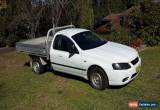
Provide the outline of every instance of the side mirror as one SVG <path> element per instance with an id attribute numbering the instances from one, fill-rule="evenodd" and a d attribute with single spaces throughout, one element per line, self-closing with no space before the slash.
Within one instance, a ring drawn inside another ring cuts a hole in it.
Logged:
<path id="1" fill-rule="evenodd" d="M 73 56 L 75 53 L 79 53 L 76 48 L 74 44 L 73 44 L 69 50 L 70 56 L 69 54 L 69 58 Z"/>

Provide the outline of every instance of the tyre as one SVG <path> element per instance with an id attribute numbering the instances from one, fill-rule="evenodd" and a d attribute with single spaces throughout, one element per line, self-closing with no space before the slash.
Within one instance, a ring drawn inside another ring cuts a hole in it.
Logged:
<path id="1" fill-rule="evenodd" d="M 34 72 L 34 73 L 39 74 L 45 73 L 44 72 L 45 69 L 40 60 L 40 58 L 36 57 L 32 57 L 31 63 L 31 67 Z"/>
<path id="2" fill-rule="evenodd" d="M 90 83 L 92 87 L 99 90 L 103 90 L 108 87 L 109 83 L 108 82 L 108 78 L 106 74 L 101 68 L 97 67 L 95 67 L 91 68 L 91 70 L 89 72 L 89 77 Z"/>

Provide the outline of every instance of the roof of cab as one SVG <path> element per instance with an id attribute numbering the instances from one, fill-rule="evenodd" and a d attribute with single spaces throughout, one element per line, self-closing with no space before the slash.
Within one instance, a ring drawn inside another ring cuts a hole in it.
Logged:
<path id="1" fill-rule="evenodd" d="M 60 34 L 64 35 L 68 37 L 72 37 L 74 35 L 82 32 L 89 31 L 89 30 L 78 28 L 68 28 L 70 29 L 65 29 L 57 32 L 56 34 Z"/>

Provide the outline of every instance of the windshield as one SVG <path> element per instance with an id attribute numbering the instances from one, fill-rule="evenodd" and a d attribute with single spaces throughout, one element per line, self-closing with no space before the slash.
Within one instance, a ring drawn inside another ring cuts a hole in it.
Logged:
<path id="1" fill-rule="evenodd" d="M 82 32 L 77 34 L 73 36 L 72 35 L 73 40 L 77 43 L 82 50 L 92 49 L 100 46 L 105 44 L 107 41 L 104 40 L 99 38 L 95 33 L 88 31 L 84 31 L 86 32 Z"/>

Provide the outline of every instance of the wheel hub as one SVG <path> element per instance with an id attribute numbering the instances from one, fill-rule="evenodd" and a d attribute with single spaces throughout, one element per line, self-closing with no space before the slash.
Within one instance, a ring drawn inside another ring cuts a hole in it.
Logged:
<path id="1" fill-rule="evenodd" d="M 95 86 L 98 87 L 101 85 L 102 81 L 101 75 L 98 74 L 100 73 L 94 73 L 94 75 L 92 77 L 92 81 Z"/>
<path id="2" fill-rule="evenodd" d="M 34 62 L 33 64 L 33 68 L 36 73 L 38 73 L 40 69 L 40 66 L 38 62 Z"/>

